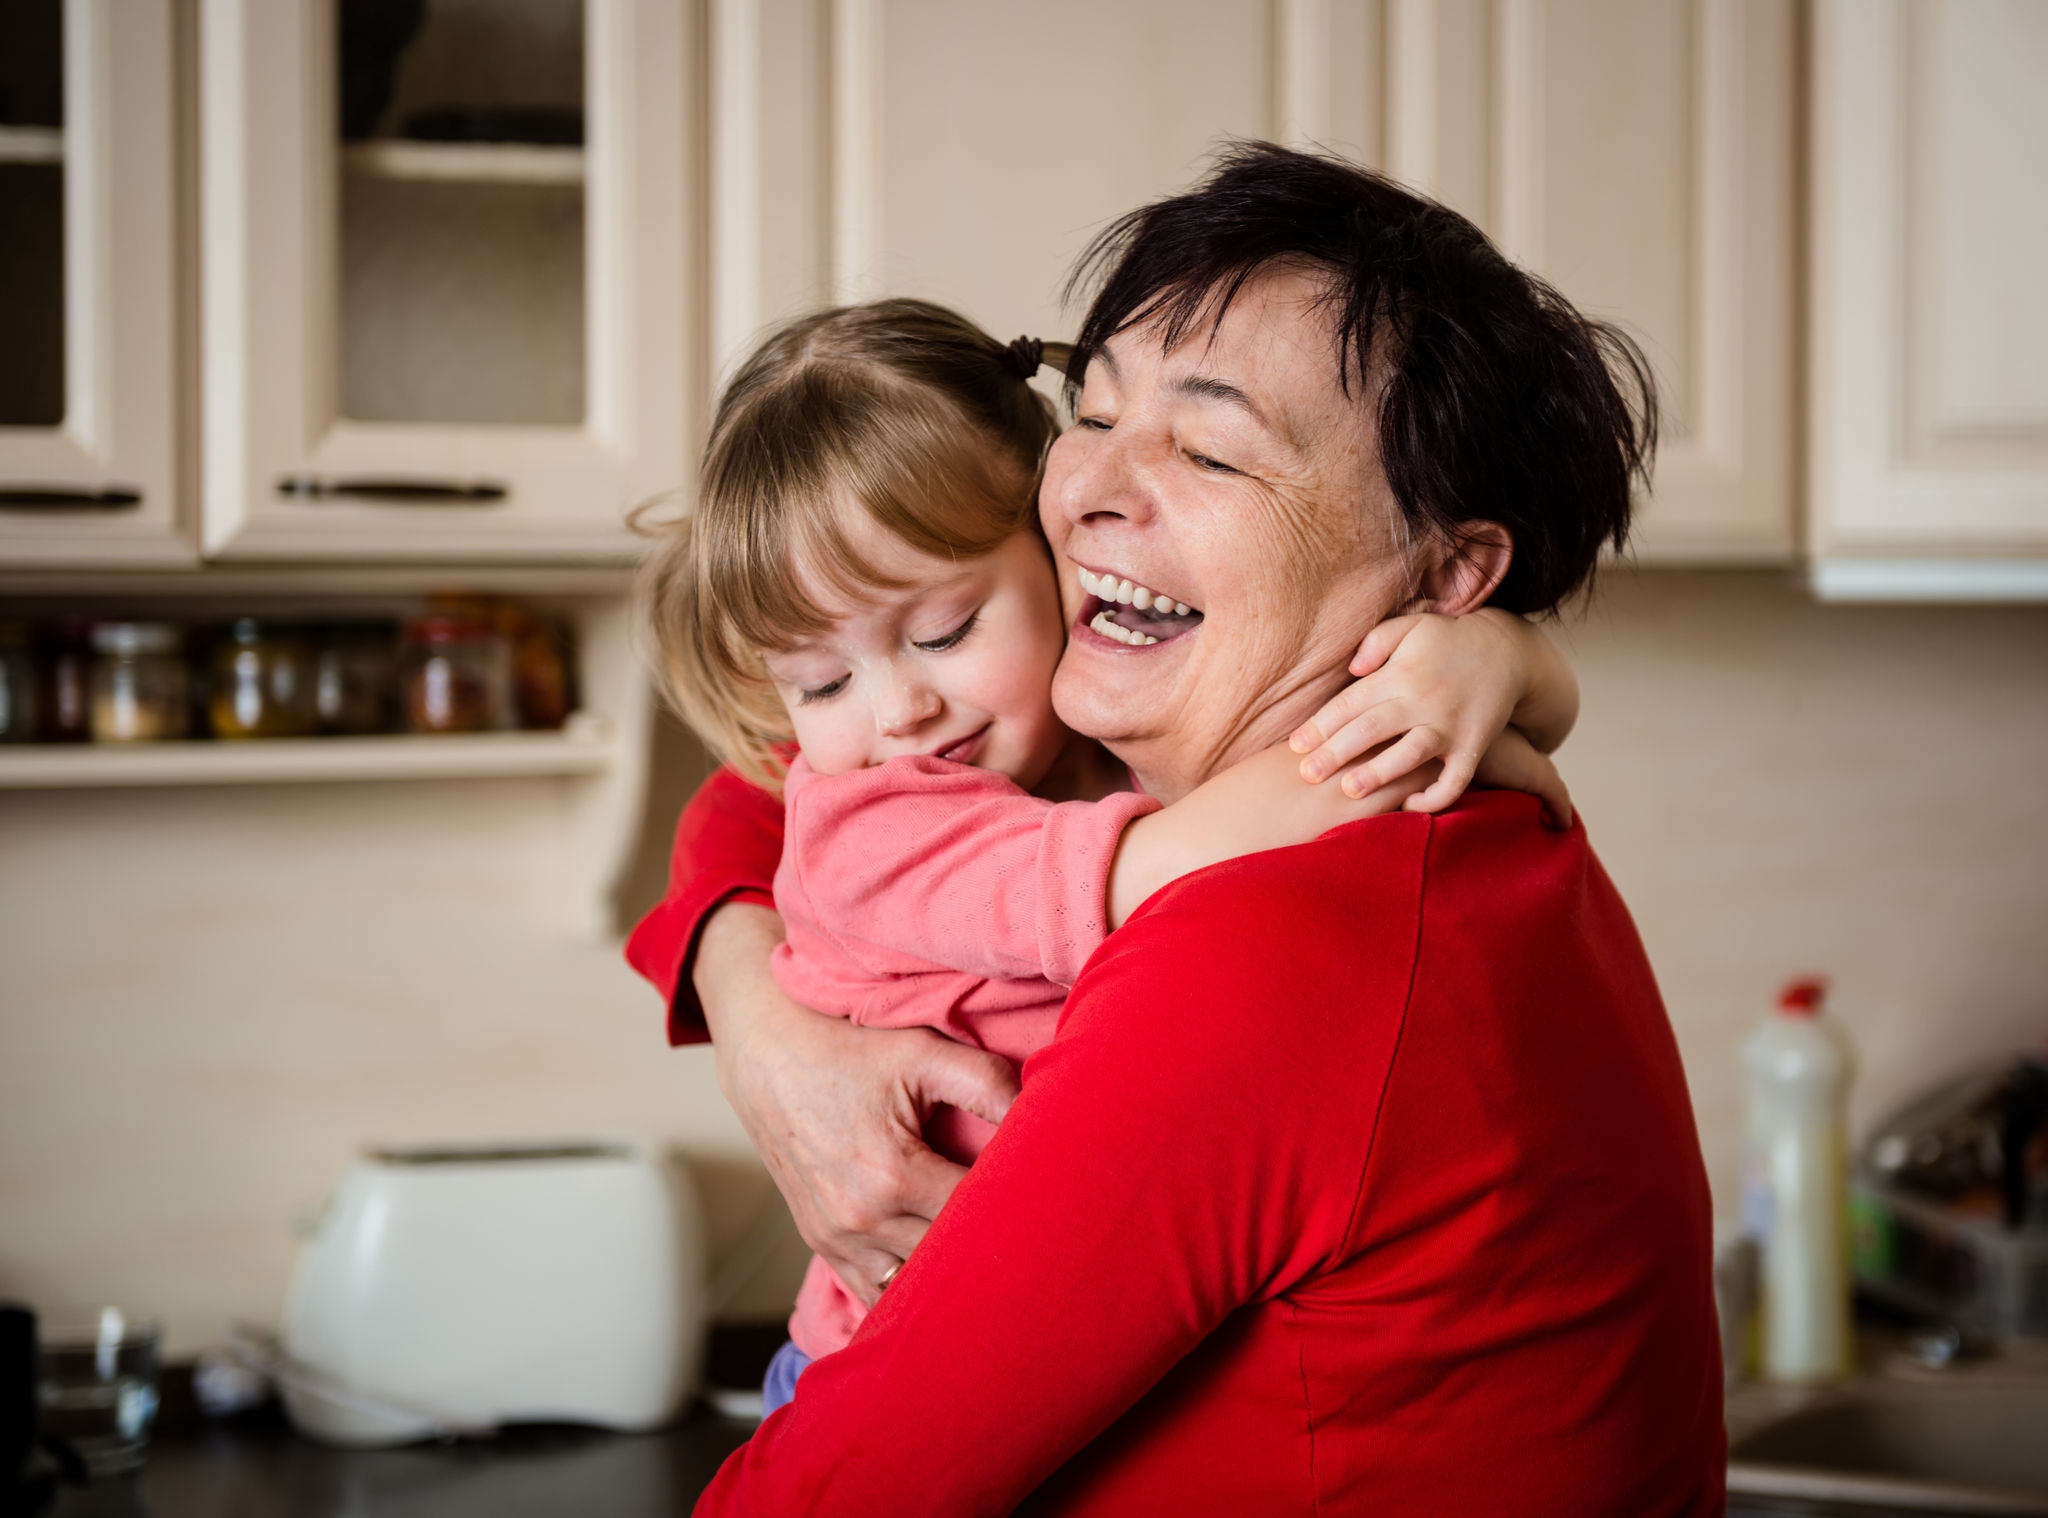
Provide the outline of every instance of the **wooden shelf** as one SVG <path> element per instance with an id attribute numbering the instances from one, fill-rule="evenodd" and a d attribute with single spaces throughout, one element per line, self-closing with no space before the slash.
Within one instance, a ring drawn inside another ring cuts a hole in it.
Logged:
<path id="1" fill-rule="evenodd" d="M 0 126 L 0 164 L 62 165 L 64 161 L 64 132 L 59 128 L 24 126 Z"/>
<path id="2" fill-rule="evenodd" d="M 578 718 L 563 732 L 422 736 L 416 735 L 229 741 L 190 741 L 127 745 L 32 745 L 0 749 L 0 789 L 64 789 L 589 775 L 610 771 L 617 759 L 617 745 L 609 725 L 600 719 Z"/>
<path id="3" fill-rule="evenodd" d="M 544 185 L 581 185 L 585 178 L 585 153 L 582 147 L 495 143 L 449 143 L 391 139 L 380 139 L 348 145 L 342 152 L 345 171 L 361 176 L 397 180 Z"/>

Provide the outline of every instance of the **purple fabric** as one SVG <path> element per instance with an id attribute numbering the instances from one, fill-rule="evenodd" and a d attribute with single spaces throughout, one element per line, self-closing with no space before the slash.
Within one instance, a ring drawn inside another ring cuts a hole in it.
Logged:
<path id="1" fill-rule="evenodd" d="M 812 1361 L 792 1342 L 786 1342 L 773 1357 L 765 1375 L 763 1384 L 764 1418 L 793 1399 L 798 1378 Z"/>

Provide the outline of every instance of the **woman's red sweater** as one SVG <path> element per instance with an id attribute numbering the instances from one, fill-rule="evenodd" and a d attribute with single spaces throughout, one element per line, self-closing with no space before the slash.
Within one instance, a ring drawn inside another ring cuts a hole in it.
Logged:
<path id="1" fill-rule="evenodd" d="M 1677 1049 L 1636 931 L 1582 830 L 1546 831 L 1533 797 L 1487 792 L 1438 817 L 1398 813 L 1187 876 L 1146 902 L 1089 962 L 1008 1118 L 852 1344 L 806 1371 L 797 1397 L 729 1459 L 699 1507 L 707 1514 L 1317 1514 L 1720 1514 L 1726 1468 L 1707 1188 Z M 780 835 L 766 807 L 725 781 L 684 818 L 677 895 L 634 936 L 635 964 L 676 975 L 709 905 L 770 880 Z"/>

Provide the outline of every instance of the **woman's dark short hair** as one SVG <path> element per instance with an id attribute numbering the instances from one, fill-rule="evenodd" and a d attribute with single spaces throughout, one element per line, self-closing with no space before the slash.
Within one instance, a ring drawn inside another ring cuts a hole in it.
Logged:
<path id="1" fill-rule="evenodd" d="M 1589 581 L 1603 546 L 1623 547 L 1629 533 L 1634 483 L 1647 478 L 1658 432 L 1655 386 L 1641 349 L 1617 328 L 1584 316 L 1544 281 L 1512 265 L 1465 217 L 1350 163 L 1256 141 L 1231 145 L 1203 184 L 1122 217 L 1095 240 L 1077 268 L 1069 290 L 1100 280 L 1067 372 L 1075 384 L 1107 339 L 1133 326 L 1158 321 L 1169 349 L 1206 321 L 1212 328 L 1247 281 L 1272 264 L 1301 264 L 1328 274 L 1327 304 L 1335 315 L 1336 359 L 1345 390 L 1383 378 L 1377 414 L 1378 452 L 1388 483 L 1411 529 L 1457 539 L 1466 523 L 1495 522 L 1513 534 L 1513 563 L 1490 603 L 1521 614 L 1553 611 Z"/>

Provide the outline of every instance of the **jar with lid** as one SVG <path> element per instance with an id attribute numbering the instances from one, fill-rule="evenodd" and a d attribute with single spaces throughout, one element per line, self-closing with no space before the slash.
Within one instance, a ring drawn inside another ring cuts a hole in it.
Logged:
<path id="1" fill-rule="evenodd" d="M 90 621 L 81 617 L 71 617 L 40 627 L 35 656 L 38 667 L 37 735 L 39 742 L 69 743 L 88 742 L 92 737 L 91 699 L 93 656 Z"/>
<path id="2" fill-rule="evenodd" d="M 223 627 L 215 635 L 209 708 L 214 735 L 225 740 L 306 736 L 314 727 L 314 682 L 308 642 L 299 624 L 242 617 Z"/>
<path id="3" fill-rule="evenodd" d="M 467 733 L 511 728 L 513 708 L 510 646 L 490 624 L 449 616 L 432 616 L 415 621 L 408 630 L 407 683 L 408 726 L 420 733 Z"/>
<path id="4" fill-rule="evenodd" d="M 30 627 L 22 622 L 0 621 L 0 744 L 32 741 L 36 728 L 36 680 Z"/>
<path id="5" fill-rule="evenodd" d="M 96 657 L 93 671 L 91 722 L 93 740 L 100 742 L 143 742 L 184 738 L 189 732 L 190 679 L 184 659 L 182 631 L 175 623 L 134 621 L 100 623 L 91 632 Z"/>
<path id="6" fill-rule="evenodd" d="M 313 629 L 314 661 L 314 702 L 318 732 L 331 735 L 362 735 L 389 732 L 397 725 L 398 659 L 399 625 L 393 620 L 372 618 L 319 623 Z"/>

